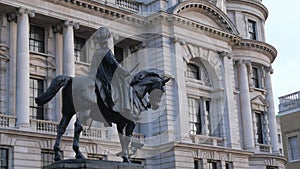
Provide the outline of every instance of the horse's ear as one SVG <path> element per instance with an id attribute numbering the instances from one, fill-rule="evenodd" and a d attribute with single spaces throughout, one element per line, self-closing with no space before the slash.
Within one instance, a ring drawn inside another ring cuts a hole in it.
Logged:
<path id="1" fill-rule="evenodd" d="M 171 78 L 166 78 L 168 79 L 164 79 L 162 83 L 163 83 L 164 86 Z"/>

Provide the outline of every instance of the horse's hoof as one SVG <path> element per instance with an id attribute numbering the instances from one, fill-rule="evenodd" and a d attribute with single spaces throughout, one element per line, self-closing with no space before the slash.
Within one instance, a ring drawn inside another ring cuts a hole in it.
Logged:
<path id="1" fill-rule="evenodd" d="M 122 156 L 123 160 L 123 162 L 126 162 L 131 164 L 132 163 L 128 157 Z"/>
<path id="2" fill-rule="evenodd" d="M 55 156 L 54 160 L 55 162 L 60 161 L 63 159 L 59 156 Z"/>
<path id="3" fill-rule="evenodd" d="M 77 153 L 75 157 L 77 159 L 85 159 L 85 157 L 81 154 L 83 153 Z"/>

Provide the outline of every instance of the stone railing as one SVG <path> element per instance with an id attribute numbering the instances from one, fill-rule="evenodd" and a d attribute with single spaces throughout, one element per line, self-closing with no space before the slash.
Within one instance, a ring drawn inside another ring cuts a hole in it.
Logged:
<path id="1" fill-rule="evenodd" d="M 15 127 L 16 119 L 16 117 L 3 114 L 0 114 L 0 127 L 4 128 L 7 127 Z"/>
<path id="2" fill-rule="evenodd" d="M 280 97 L 279 98 L 280 103 L 279 106 L 279 111 L 282 111 L 287 110 L 292 108 L 296 108 L 300 106 L 300 91 L 293 93 Z"/>
<path id="3" fill-rule="evenodd" d="M 105 128 L 101 128 L 91 127 L 85 126 L 83 127 L 82 136 L 84 138 L 89 138 L 102 139 L 106 139 L 107 135 L 107 129 Z"/>
<path id="4" fill-rule="evenodd" d="M 140 9 L 141 3 L 139 2 L 137 2 L 133 0 L 115 0 L 115 4 L 120 7 L 130 10 L 137 13 L 138 11 L 139 13 Z"/>
<path id="5" fill-rule="evenodd" d="M 259 152 L 266 153 L 270 153 L 271 151 L 271 145 L 261 144 L 256 143 L 256 151 Z"/>
<path id="6" fill-rule="evenodd" d="M 35 130 L 39 132 L 46 133 L 51 133 L 56 134 L 57 130 L 57 127 L 58 123 L 56 122 L 44 120 L 32 119 L 30 119 L 31 127 Z"/>
<path id="7" fill-rule="evenodd" d="M 198 144 L 203 144 L 217 146 L 224 146 L 224 139 L 222 138 L 209 136 L 203 135 L 198 135 L 190 134 L 190 137 L 193 143 Z"/>

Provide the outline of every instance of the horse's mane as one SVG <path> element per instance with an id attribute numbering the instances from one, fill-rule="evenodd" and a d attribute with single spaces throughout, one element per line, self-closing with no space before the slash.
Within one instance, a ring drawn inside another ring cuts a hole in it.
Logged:
<path id="1" fill-rule="evenodd" d="M 146 78 L 150 77 L 154 77 L 154 79 L 159 78 L 161 81 L 162 79 L 159 74 L 153 71 L 153 69 L 146 69 L 144 70 L 143 70 L 139 72 L 135 75 L 134 76 L 131 81 L 130 84 L 132 86 L 138 83 L 139 83 Z"/>

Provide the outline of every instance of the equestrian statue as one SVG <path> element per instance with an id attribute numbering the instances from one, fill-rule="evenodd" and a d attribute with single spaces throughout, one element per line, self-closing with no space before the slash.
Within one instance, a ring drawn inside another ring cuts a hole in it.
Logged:
<path id="1" fill-rule="evenodd" d="M 54 161 L 58 161 L 62 160 L 62 156 L 60 152 L 60 146 L 61 138 L 65 132 L 68 125 L 72 117 L 76 114 L 76 120 L 74 126 L 74 133 L 73 148 L 76 160 L 85 158 L 79 149 L 79 136 L 83 129 L 82 124 L 86 124 L 87 120 L 91 119 L 95 121 L 101 122 L 106 126 L 112 126 L 112 122 L 116 124 L 122 150 L 118 155 L 122 156 L 123 161 L 130 163 L 129 146 L 131 141 L 131 137 L 137 121 L 141 118 L 141 113 L 149 109 L 157 110 L 161 99 L 165 90 L 165 85 L 171 78 L 164 78 L 161 72 L 160 73 L 155 69 L 148 69 L 142 70 L 133 75 L 129 72 L 120 64 L 116 60 L 113 53 L 108 47 L 108 41 L 110 37 L 110 31 L 105 27 L 100 27 L 95 34 L 94 38 L 97 48 L 92 58 L 89 75 L 72 77 L 64 75 L 59 75 L 54 78 L 45 93 L 35 99 L 36 103 L 40 105 L 48 103 L 62 87 L 62 117 L 57 129 L 57 134 L 54 148 L 55 154 Z"/>

